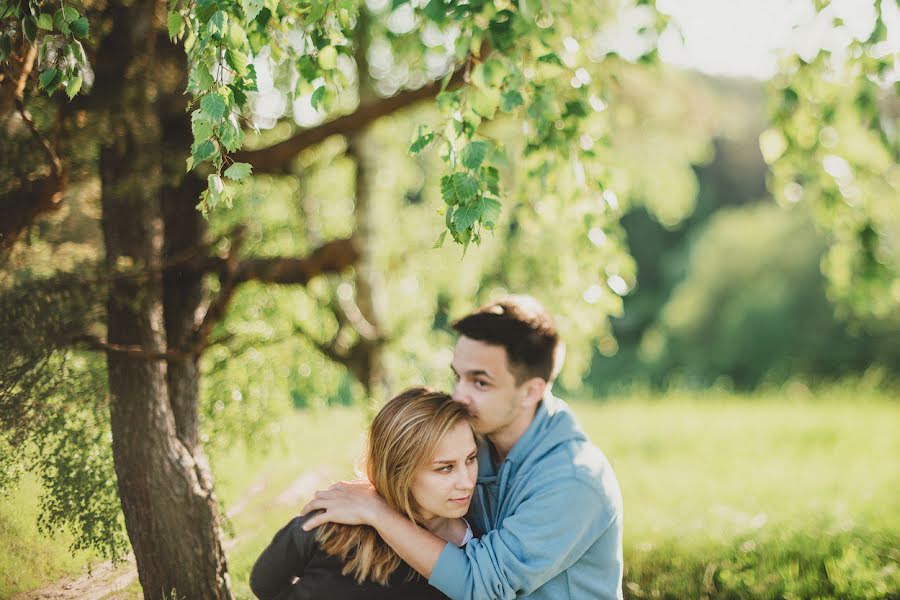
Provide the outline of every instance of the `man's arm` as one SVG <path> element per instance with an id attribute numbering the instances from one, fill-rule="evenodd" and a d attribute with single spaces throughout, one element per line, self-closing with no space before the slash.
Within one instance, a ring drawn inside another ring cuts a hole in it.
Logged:
<path id="1" fill-rule="evenodd" d="M 417 571 L 429 579 L 429 583 L 454 600 L 511 600 L 517 596 L 530 593 L 572 565 L 601 537 L 607 540 L 610 552 L 616 551 L 620 529 L 620 506 L 615 502 L 608 502 L 590 485 L 571 477 L 551 481 L 534 482 L 535 492 L 495 529 L 482 538 L 471 540 L 464 550 L 448 543 L 415 525 L 389 507 L 368 482 L 342 482 L 318 493 L 303 510 L 302 515 L 321 508 L 326 511 L 310 518 L 305 527 L 311 528 L 328 521 L 373 526 L 398 555 Z M 620 573 L 608 575 L 611 591 L 620 584 Z"/>
<path id="2" fill-rule="evenodd" d="M 309 530 L 327 522 L 341 523 L 351 525 L 368 525 L 374 527 L 387 544 L 410 566 L 428 579 L 447 542 L 413 523 L 390 507 L 377 493 L 368 481 L 339 482 L 326 490 L 318 492 L 302 510 L 301 516 L 316 510 L 325 510 L 319 514 L 311 516 L 304 525 L 304 529 Z"/>
<path id="3" fill-rule="evenodd" d="M 530 594 L 570 567 L 595 545 L 608 558 L 606 566 L 597 565 L 593 577 L 597 579 L 591 598 L 616 598 L 621 584 L 621 557 L 617 555 L 621 530 L 621 508 L 616 499 L 610 502 L 592 486 L 573 477 L 536 484 L 523 502 L 493 530 L 478 539 L 474 539 L 464 548 L 444 547 L 429 577 L 429 583 L 454 600 L 510 600 L 518 596 Z"/>

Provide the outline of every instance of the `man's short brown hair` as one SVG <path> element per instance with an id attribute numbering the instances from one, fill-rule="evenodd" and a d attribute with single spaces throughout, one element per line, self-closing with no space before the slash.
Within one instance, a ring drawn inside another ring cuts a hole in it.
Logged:
<path id="1" fill-rule="evenodd" d="M 466 337 L 489 344 L 503 347 L 506 351 L 510 369 L 518 384 L 533 377 L 539 377 L 550 383 L 557 373 L 556 358 L 559 339 L 554 319 L 534 297 L 523 295 L 512 295 L 485 305 L 452 323 L 453 330 Z"/>

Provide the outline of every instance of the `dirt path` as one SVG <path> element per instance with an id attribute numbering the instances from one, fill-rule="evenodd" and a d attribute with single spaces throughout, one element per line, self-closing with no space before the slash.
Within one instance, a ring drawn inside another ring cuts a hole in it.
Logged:
<path id="1" fill-rule="evenodd" d="M 79 576 L 60 580 L 42 588 L 14 595 L 10 600 L 128 600 L 132 597 L 124 591 L 138 578 L 133 556 L 129 556 L 124 563 L 116 565 L 106 562 L 92 566 L 90 573 L 86 572 Z M 328 484 L 332 474 L 324 469 L 304 472 L 271 502 L 271 506 L 294 506 L 299 509 L 301 500 L 310 496 L 316 490 Z M 245 494 L 234 503 L 226 513 L 227 517 L 231 519 L 242 513 L 254 498 L 267 489 L 267 481 L 261 480 L 250 487 Z M 225 539 L 224 546 L 227 552 L 242 541 L 243 536 Z"/>

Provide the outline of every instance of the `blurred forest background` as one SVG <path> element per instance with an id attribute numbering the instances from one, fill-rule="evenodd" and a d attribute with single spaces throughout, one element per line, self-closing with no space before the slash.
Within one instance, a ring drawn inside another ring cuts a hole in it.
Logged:
<path id="1" fill-rule="evenodd" d="M 450 388 L 451 319 L 484 301 L 512 291 L 534 294 L 557 315 L 569 355 L 556 394 L 571 400 L 596 443 L 608 454 L 622 482 L 626 501 L 626 596 L 634 598 L 900 598 L 900 472 L 897 468 L 900 383 L 900 287 L 894 279 L 858 297 L 860 282 L 841 275 L 840 230 L 822 221 L 822 206 L 783 184 L 777 122 L 786 95 L 784 82 L 711 76 L 659 62 L 608 56 L 583 76 L 605 81 L 603 97 L 592 97 L 579 144 L 603 162 L 608 189 L 579 197 L 577 175 L 538 178 L 523 154 L 522 120 L 512 115 L 490 121 L 485 134 L 500 151 L 491 157 L 514 197 L 479 245 L 434 247 L 443 230 L 439 152 L 409 153 L 422 123 L 441 124 L 434 101 L 412 102 L 353 131 L 326 136 L 278 164 L 254 163 L 254 177 L 234 190 L 233 205 L 208 212 L 202 248 L 220 262 L 198 281 L 175 272 L 165 294 L 204 297 L 196 306 L 220 308 L 198 360 L 197 444 L 208 454 L 222 511 L 235 596 L 249 598 L 246 577 L 257 552 L 318 484 L 350 473 L 367 418 L 389 394 L 416 383 Z M 70 585 L 82 597 L 140 597 L 133 564 L 105 565 L 130 553 L 113 469 L 107 375 L 105 329 L 104 231 L 101 202 L 103 142 L 90 124 L 94 104 L 35 95 L 27 103 L 33 119 L 67 154 L 65 201 L 27 226 L 3 252 L 0 267 L 5 349 L 44 346 L 41 374 L 2 391 L 34 399 L 6 406 L 0 443 L 0 597 L 39 598 L 41 588 Z M 259 91 L 250 101 L 259 132 L 248 132 L 243 146 L 247 156 L 315 128 L 341 112 L 340 100 L 328 115 L 304 95 L 279 93 L 292 73 L 263 52 L 256 59 Z M 854 157 L 872 162 L 874 184 L 863 192 L 879 196 L 894 224 L 878 228 L 890 256 L 872 264 L 896 265 L 899 196 L 897 158 L 840 120 L 809 125 L 826 149 L 852 137 Z M 355 75 L 360 97 L 390 97 L 409 84 L 409 68 L 373 33 L 366 53 L 355 56 L 370 74 Z M 2 123 L 0 187 L 11 195 L 44 152 L 20 118 Z M 352 263 L 318 274 L 286 261 L 340 245 L 353 241 Z M 181 162 L 191 141 L 178 137 L 162 148 Z M 889 91 L 879 102 L 897 123 L 897 94 Z M 391 27 L 388 7 L 369 2 L 371 12 Z M 257 269 L 239 281 L 229 277 L 240 262 Z M 188 223 L 193 217 L 165 214 L 166 223 Z M 167 258 L 178 257 L 178 241 L 167 240 Z M 82 577 L 89 564 L 98 577 Z"/>

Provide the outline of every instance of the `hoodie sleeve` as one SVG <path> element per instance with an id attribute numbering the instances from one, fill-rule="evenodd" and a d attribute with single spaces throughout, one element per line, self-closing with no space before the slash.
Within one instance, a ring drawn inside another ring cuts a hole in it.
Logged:
<path id="1" fill-rule="evenodd" d="M 529 594 L 572 565 L 594 544 L 606 538 L 611 552 L 615 552 L 621 516 L 619 509 L 589 484 L 576 478 L 567 478 L 542 486 L 520 503 L 513 513 L 501 522 L 498 528 L 460 548 L 447 544 L 438 559 L 428 582 L 453 600 L 506 600 Z"/>
<path id="2" fill-rule="evenodd" d="M 268 547 L 262 552 L 252 569 L 249 582 L 253 594 L 261 600 L 285 600 L 289 598 L 294 578 L 302 575 L 317 546 L 315 531 L 306 532 L 302 528 L 305 517 L 296 517 L 276 533 Z"/>

